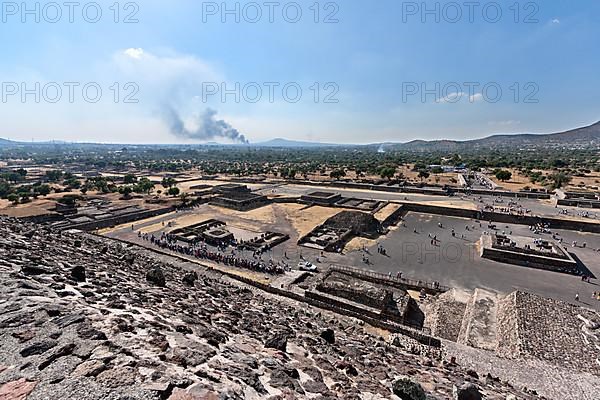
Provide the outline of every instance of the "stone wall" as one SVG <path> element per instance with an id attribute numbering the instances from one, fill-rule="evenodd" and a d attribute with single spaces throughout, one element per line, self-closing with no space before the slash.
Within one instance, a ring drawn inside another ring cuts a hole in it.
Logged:
<path id="1" fill-rule="evenodd" d="M 524 252 L 512 251 L 508 248 L 492 246 L 493 239 L 487 235 L 483 235 L 481 241 L 481 257 L 504 263 L 526 267 L 576 275 L 581 275 L 577 264 L 567 253 L 566 258 L 562 258 L 545 256 L 531 252 Z"/>
<path id="2" fill-rule="evenodd" d="M 64 230 L 71 229 L 75 229 L 85 231 L 91 231 L 111 227 L 161 215 L 174 211 L 174 207 L 168 207 L 157 209 L 140 211 L 128 214 L 125 214 L 110 218 L 88 222 L 81 224 L 70 225 L 63 228 Z"/>
<path id="3" fill-rule="evenodd" d="M 553 229 L 560 229 L 580 231 L 595 233 L 600 233 L 600 223 L 574 220 L 567 219 L 527 216 L 522 216 L 509 214 L 463 209 L 422 204 L 407 203 L 403 206 L 409 211 L 465 218 L 476 219 L 501 223 L 527 225 L 535 225 L 539 223 L 547 224 Z"/>

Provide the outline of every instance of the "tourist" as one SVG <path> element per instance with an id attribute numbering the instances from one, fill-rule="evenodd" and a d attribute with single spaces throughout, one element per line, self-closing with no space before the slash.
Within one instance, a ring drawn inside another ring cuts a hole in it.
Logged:
<path id="1" fill-rule="evenodd" d="M 579 301 L 579 294 L 577 293 L 576 292 L 575 299 L 578 303 Z"/>

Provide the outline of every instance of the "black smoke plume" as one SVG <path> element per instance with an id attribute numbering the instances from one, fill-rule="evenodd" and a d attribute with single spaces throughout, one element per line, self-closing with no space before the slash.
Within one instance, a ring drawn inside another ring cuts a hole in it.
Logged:
<path id="1" fill-rule="evenodd" d="M 230 124 L 223 120 L 217 120 L 215 117 L 218 111 L 208 108 L 201 114 L 197 116 L 196 124 L 198 127 L 192 130 L 186 128 L 184 122 L 176 110 L 169 106 L 164 108 L 164 117 L 169 126 L 171 133 L 179 137 L 191 139 L 206 140 L 210 140 L 218 138 L 223 138 L 248 145 L 249 141 L 237 129 L 233 128 Z"/>

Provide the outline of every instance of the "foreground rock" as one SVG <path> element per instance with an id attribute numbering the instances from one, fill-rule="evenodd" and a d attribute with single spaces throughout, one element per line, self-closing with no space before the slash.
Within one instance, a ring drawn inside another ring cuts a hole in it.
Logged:
<path id="1" fill-rule="evenodd" d="M 452 399 L 454 386 L 461 387 L 466 377 L 475 378 L 456 366 L 446 364 L 431 352 L 406 351 L 371 333 L 353 320 L 268 295 L 191 264 L 146 250 L 79 232 L 54 232 L 44 228 L 0 218 L 0 399 L 54 400 L 247 399 L 379 399 L 400 397 L 406 399 Z M 522 392 L 500 382 L 487 385 L 479 381 L 487 400 L 504 400 L 513 393 L 520 400 L 538 399 L 535 394 Z M 398 381 L 397 376 L 411 376 L 407 381 Z"/>
<path id="2" fill-rule="evenodd" d="M 413 381 L 407 377 L 402 377 L 394 382 L 392 386 L 393 393 L 399 397 L 403 400 L 426 400 L 426 395 L 421 385 Z"/>

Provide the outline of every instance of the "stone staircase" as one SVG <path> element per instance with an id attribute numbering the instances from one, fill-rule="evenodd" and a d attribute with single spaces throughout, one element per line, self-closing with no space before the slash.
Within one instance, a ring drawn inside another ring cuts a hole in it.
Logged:
<path id="1" fill-rule="evenodd" d="M 496 350 L 498 339 L 497 341 L 498 294 L 482 289 L 475 289 L 475 290 L 466 305 L 461 327 L 456 342 L 464 345 L 487 350 Z"/>

